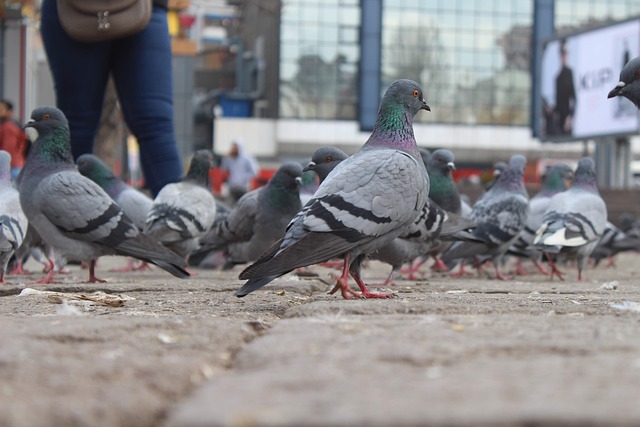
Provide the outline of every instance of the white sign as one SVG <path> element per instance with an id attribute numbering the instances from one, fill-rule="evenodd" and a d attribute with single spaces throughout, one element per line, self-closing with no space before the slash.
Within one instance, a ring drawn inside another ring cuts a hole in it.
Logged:
<path id="1" fill-rule="evenodd" d="M 542 113 L 540 123 L 540 137 L 544 140 L 564 141 L 608 136 L 634 134 L 640 131 L 640 115 L 637 108 L 626 98 L 619 97 L 607 99 L 608 92 L 618 83 L 620 70 L 628 60 L 640 55 L 640 20 L 633 20 L 549 41 L 544 46 L 541 64 L 541 81 Z"/>

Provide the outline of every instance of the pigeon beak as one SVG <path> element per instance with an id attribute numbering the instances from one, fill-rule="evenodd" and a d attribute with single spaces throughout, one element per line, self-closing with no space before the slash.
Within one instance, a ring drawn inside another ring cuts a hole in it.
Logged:
<path id="1" fill-rule="evenodd" d="M 622 81 L 620 81 L 608 94 L 607 98 L 612 98 L 616 96 L 620 96 L 621 94 L 621 92 L 626 85 L 626 83 Z"/>
<path id="2" fill-rule="evenodd" d="M 450 170 L 456 171 L 456 167 L 454 163 L 455 162 L 448 162 L 447 165 L 448 166 Z"/>
<path id="3" fill-rule="evenodd" d="M 308 163 L 308 165 L 303 168 L 303 172 L 306 172 L 312 170 L 316 166 L 315 162 L 312 161 Z"/>
<path id="4" fill-rule="evenodd" d="M 424 99 L 422 99 L 422 105 L 421 109 L 428 110 L 426 111 L 431 111 L 431 109 L 429 105 L 428 105 Z"/>
<path id="5" fill-rule="evenodd" d="M 31 127 L 35 124 L 35 120 L 31 119 L 24 124 L 23 129 L 25 129 Z"/>
<path id="6" fill-rule="evenodd" d="M 302 178 L 300 177 L 296 177 L 294 180 L 298 186 L 301 186 L 302 184 Z"/>

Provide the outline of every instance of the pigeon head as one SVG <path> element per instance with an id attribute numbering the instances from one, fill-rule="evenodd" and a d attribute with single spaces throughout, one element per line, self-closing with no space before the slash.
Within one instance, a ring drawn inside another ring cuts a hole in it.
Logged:
<path id="1" fill-rule="evenodd" d="M 321 147 L 315 150 L 308 165 L 303 170 L 303 172 L 310 171 L 314 171 L 317 175 L 321 183 L 335 167 L 338 164 L 347 158 L 349 156 L 344 152 L 336 147 L 324 146 L 326 147 Z"/>
<path id="2" fill-rule="evenodd" d="M 624 66 L 620 73 L 620 82 L 608 93 L 608 98 L 619 96 L 625 97 L 632 101 L 640 109 L 640 57 L 631 60 Z"/>
<path id="3" fill-rule="evenodd" d="M 457 188 L 450 171 L 455 170 L 454 156 L 451 151 L 444 149 L 438 149 L 433 152 L 426 167 L 430 178 L 430 190 L 429 197 L 443 209 L 448 212 L 460 213 L 461 204 Z"/>
<path id="4" fill-rule="evenodd" d="M 25 124 L 25 128 L 33 128 L 37 131 L 39 136 L 50 132 L 54 130 L 66 130 L 67 134 L 69 133 L 68 121 L 62 111 L 52 106 L 40 106 L 33 110 L 31 115 L 31 119 Z"/>
<path id="5" fill-rule="evenodd" d="M 11 155 L 6 151 L 0 149 L 0 182 L 9 182 L 11 179 Z"/>
<path id="6" fill-rule="evenodd" d="M 278 169 L 272 177 L 270 183 L 281 186 L 281 187 L 293 189 L 298 187 L 301 183 L 302 176 L 303 170 L 302 166 L 296 162 L 284 162 Z"/>
<path id="7" fill-rule="evenodd" d="M 36 130 L 38 135 L 31 149 L 27 158 L 27 163 L 30 157 L 38 157 L 40 162 L 52 164 L 65 164 L 74 165 L 74 161 L 71 152 L 70 142 L 69 138 L 70 134 L 68 122 L 62 111 L 52 106 L 42 106 L 32 110 L 31 119 L 25 124 L 25 128 L 32 128 Z"/>
<path id="8" fill-rule="evenodd" d="M 400 103 L 410 112 L 412 117 L 421 109 L 431 111 L 429 106 L 425 101 L 422 88 L 417 82 L 406 79 L 402 79 L 394 81 L 384 95 L 381 105 L 381 110 L 383 106 L 391 106 Z"/>
<path id="9" fill-rule="evenodd" d="M 594 160 L 589 157 L 585 157 L 580 159 L 574 174 L 573 181 L 572 185 L 579 188 L 583 188 L 592 190 L 597 192 L 597 182 L 595 169 L 595 165 Z"/>
<path id="10" fill-rule="evenodd" d="M 498 187 L 505 188 L 521 188 L 524 192 L 524 170 L 526 163 L 526 158 L 521 155 L 513 155 L 510 159 L 505 169 L 501 171 L 496 180 L 496 184 L 492 188 Z"/>
<path id="11" fill-rule="evenodd" d="M 454 157 L 453 153 L 449 150 L 445 149 L 438 149 L 432 153 L 431 157 L 427 166 L 427 170 L 431 171 L 432 170 L 440 172 L 444 174 L 449 174 L 451 170 L 455 171 L 456 169 L 454 161 Z"/>
<path id="12" fill-rule="evenodd" d="M 430 111 L 429 107 L 424 99 L 423 92 L 419 84 L 410 80 L 403 79 L 393 82 L 385 93 L 381 102 L 373 132 L 365 146 L 383 147 L 400 149 L 419 156 L 413 130 L 413 119 L 416 113 L 422 109 Z"/>
<path id="13" fill-rule="evenodd" d="M 187 174 L 183 180 L 197 183 L 208 188 L 210 180 L 209 175 L 210 170 L 213 165 L 213 155 L 210 150 L 202 149 L 203 150 L 198 150 L 193 154 Z"/>

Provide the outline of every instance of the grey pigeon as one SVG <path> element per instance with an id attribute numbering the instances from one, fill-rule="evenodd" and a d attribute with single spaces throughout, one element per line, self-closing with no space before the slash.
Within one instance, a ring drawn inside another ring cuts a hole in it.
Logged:
<path id="1" fill-rule="evenodd" d="M 262 287 L 276 278 L 297 268 L 319 263 L 340 256 L 344 257 L 343 271 L 332 292 L 339 290 L 344 298 L 356 296 L 365 298 L 386 297 L 391 295 L 370 292 L 360 277 L 360 265 L 365 255 L 384 246 L 401 234 L 415 221 L 428 196 L 429 182 L 427 173 L 418 151 L 412 125 L 415 114 L 422 109 L 431 110 L 424 99 L 421 87 L 413 80 L 397 80 L 389 87 L 382 100 L 372 134 L 359 151 L 339 164 L 320 185 L 314 197 L 290 223 L 284 238 L 240 274 L 240 278 L 249 280 L 235 294 L 240 297 Z M 357 294 L 348 285 L 349 273 L 361 289 L 361 294 Z"/>
<path id="2" fill-rule="evenodd" d="M 20 203 L 18 191 L 15 189 L 11 181 L 11 157 L 9 153 L 0 149 L 0 283 L 4 283 L 4 277 L 9 261 L 23 243 L 27 231 L 28 223 L 27 218 L 23 212 Z"/>
<path id="3" fill-rule="evenodd" d="M 407 228 L 403 234 L 393 240 L 387 245 L 369 254 L 368 258 L 381 261 L 391 265 L 392 269 L 382 286 L 393 285 L 393 280 L 404 264 L 410 263 L 440 246 L 443 240 L 455 241 L 464 240 L 471 235 L 460 233 L 473 227 L 473 223 L 469 220 L 452 213 L 448 213 L 428 198 L 421 211 L 421 215 L 417 218 L 411 226 Z"/>
<path id="4" fill-rule="evenodd" d="M 431 156 L 431 151 L 423 147 L 419 147 L 419 152 L 425 166 L 427 165 Z"/>
<path id="5" fill-rule="evenodd" d="M 590 258 L 594 260 L 594 266 L 597 266 L 604 258 L 609 260 L 609 266 L 614 266 L 614 256 L 621 252 L 628 251 L 636 251 L 640 250 L 640 238 L 628 236 L 624 231 L 608 221 L 607 222 L 603 234 L 596 247 L 590 255 Z"/>
<path id="6" fill-rule="evenodd" d="M 209 173 L 213 160 L 212 152 L 208 150 L 198 150 L 193 154 L 187 174 L 178 182 L 165 185 L 155 198 L 145 222 L 144 232 L 153 237 L 185 259 L 199 246 L 199 239 L 207 233 L 214 221 L 216 213 L 216 201 L 210 189 Z"/>
<path id="7" fill-rule="evenodd" d="M 546 254 L 551 266 L 551 279 L 555 273 L 562 280 L 562 274 L 556 267 L 551 256 L 556 255 L 577 259 L 578 267 L 578 280 L 582 280 L 582 273 L 587 259 L 596 247 L 602 236 L 606 226 L 607 218 L 607 211 L 605 203 L 601 197 L 597 188 L 594 161 L 588 157 L 584 157 L 579 162 L 575 172 L 572 186 L 565 191 L 557 194 L 552 197 L 544 214 L 541 225 L 536 233 L 534 244 Z"/>
<path id="8" fill-rule="evenodd" d="M 100 185 L 109 195 L 122 209 L 129 218 L 138 228 L 142 230 L 153 201 L 150 197 L 138 190 L 132 187 L 116 176 L 110 168 L 99 158 L 92 154 L 83 154 L 77 158 L 76 163 L 80 173 Z"/>
<path id="9" fill-rule="evenodd" d="M 309 163 L 303 168 L 303 182 L 300 188 L 302 205 L 304 206 L 312 198 L 320 183 L 322 183 L 326 177 L 335 167 L 339 163 L 350 156 L 343 151 L 335 147 L 329 146 L 324 146 L 315 150 Z M 313 187 L 304 184 L 313 176 L 314 183 Z"/>
<path id="10" fill-rule="evenodd" d="M 529 213 L 526 225 L 518 237 L 509 250 L 509 254 L 519 257 L 517 274 L 524 274 L 520 259 L 525 258 L 530 259 L 541 273 L 548 274 L 539 263 L 541 256 L 541 252 L 532 245 L 535 237 L 536 232 L 541 225 L 543 216 L 551 199 L 555 195 L 567 189 L 567 181 L 570 180 L 573 172 L 570 166 L 561 162 L 552 165 L 544 175 L 540 191 L 529 200 Z"/>
<path id="11" fill-rule="evenodd" d="M 333 169 L 342 161 L 349 157 L 345 152 L 335 147 L 329 146 L 324 146 L 315 150 L 312 155 L 310 161 L 302 172 L 311 171 L 315 172 L 318 177 L 320 183 L 322 183 Z"/>
<path id="12" fill-rule="evenodd" d="M 177 277 L 183 278 L 189 275 L 184 269 L 186 263 L 181 258 L 141 232 L 101 187 L 77 171 L 70 150 L 68 121 L 58 108 L 45 106 L 36 108 L 26 126 L 34 128 L 39 134 L 32 146 L 24 166 L 17 179 L 20 202 L 29 222 L 45 242 L 52 246 L 56 252 L 70 260 L 89 262 L 89 282 L 100 281 L 95 275 L 95 262 L 102 255 L 120 255 L 129 256 L 155 264 Z M 56 270 L 51 270 L 42 282 L 50 283 Z"/>
<path id="13" fill-rule="evenodd" d="M 449 150 L 443 149 L 437 149 L 427 157 L 426 165 L 430 181 L 430 188 L 429 197 L 432 202 L 447 213 L 444 233 L 441 237 L 450 236 L 451 232 L 447 232 L 447 229 L 453 229 L 456 234 L 464 229 L 464 224 L 468 224 L 468 228 L 473 228 L 473 221 L 465 221 L 460 217 L 462 208 L 461 200 L 451 172 L 455 170 L 454 154 Z M 439 254 L 448 248 L 456 238 L 452 238 L 445 241 L 441 239 L 437 242 L 432 242 L 427 253 L 410 266 L 409 273 L 410 279 L 421 266 L 432 256 L 436 262 L 432 268 L 436 270 L 448 270 L 439 258 Z M 457 237 L 463 237 L 459 233 Z"/>
<path id="14" fill-rule="evenodd" d="M 231 211 L 226 216 L 207 236 L 199 241 L 204 250 L 215 250 L 224 249 L 227 257 L 226 268 L 239 264 L 255 261 L 273 244 L 283 237 L 287 226 L 291 220 L 302 208 L 298 190 L 303 167 L 297 162 L 287 162 L 281 165 L 266 185 L 251 191 L 242 196 Z"/>
<path id="15" fill-rule="evenodd" d="M 620 73 L 620 80 L 617 84 L 608 94 L 608 98 L 612 98 L 618 96 L 624 97 L 630 100 L 640 109 L 640 56 L 629 61 L 623 68 Z"/>
<path id="16" fill-rule="evenodd" d="M 451 172 L 456 170 L 453 153 L 449 150 L 443 149 L 438 149 L 433 152 L 427 164 L 427 170 L 429 174 L 430 182 L 430 190 L 429 197 L 443 209 L 447 212 L 461 214 L 461 202 L 459 193 Z"/>
<path id="17" fill-rule="evenodd" d="M 367 255 L 367 258 L 381 261 L 391 265 L 392 269 L 382 286 L 393 285 L 393 281 L 403 264 L 411 262 L 435 246 L 439 244 L 439 237 L 451 236 L 463 229 L 471 227 L 469 220 L 463 226 L 460 221 L 455 221 L 447 215 L 448 214 L 429 198 L 428 198 L 420 214 L 412 225 L 406 229 L 404 233 L 385 246 Z M 321 183 L 339 163 L 348 157 L 346 153 L 334 147 L 322 147 L 313 152 L 310 164 L 304 169 L 316 171 Z M 423 159 L 429 159 L 430 154 L 424 154 L 425 149 L 419 149 Z"/>
<path id="18" fill-rule="evenodd" d="M 496 277 L 502 280 L 506 279 L 501 270 L 501 262 L 505 253 L 525 226 L 529 210 L 528 195 L 524 185 L 524 167 L 527 159 L 520 155 L 513 155 L 510 160 L 507 168 L 499 174 L 495 182 L 473 206 L 470 218 L 477 225 L 473 232 L 476 237 L 484 242 L 456 242 L 442 254 L 441 258 L 444 263 L 448 264 L 453 261 L 473 257 L 476 261 L 476 267 L 480 268 L 480 260 L 492 259 L 496 272 Z"/>

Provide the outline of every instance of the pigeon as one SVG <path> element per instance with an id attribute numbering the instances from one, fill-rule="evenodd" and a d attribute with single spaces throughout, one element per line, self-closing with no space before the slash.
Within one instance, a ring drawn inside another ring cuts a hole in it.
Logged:
<path id="1" fill-rule="evenodd" d="M 165 185 L 156 196 L 145 221 L 144 232 L 155 239 L 187 260 L 190 254 L 199 247 L 199 239 L 207 233 L 214 221 L 216 213 L 216 201 L 210 189 L 209 172 L 213 162 L 213 156 L 211 151 L 202 149 L 197 151 L 193 154 L 187 174 L 178 182 Z"/>
<path id="2" fill-rule="evenodd" d="M 308 170 L 302 173 L 301 180 L 299 187 L 299 196 L 302 206 L 306 205 L 306 204 L 313 196 L 319 185 L 318 178 L 315 172 Z"/>
<path id="3" fill-rule="evenodd" d="M 431 156 L 431 151 L 423 147 L 419 147 L 419 149 L 420 155 L 425 166 L 427 165 Z"/>
<path id="4" fill-rule="evenodd" d="M 441 259 L 446 265 L 456 260 L 474 257 L 476 263 L 476 267 L 480 268 L 480 260 L 492 259 L 498 279 L 507 280 L 501 271 L 501 262 L 505 253 L 524 227 L 529 213 L 528 195 L 524 185 L 524 167 L 527 160 L 521 155 L 513 155 L 510 160 L 506 169 L 499 174 L 494 184 L 481 197 L 473 206 L 470 218 L 476 225 L 473 234 L 484 242 L 456 242 L 442 254 Z"/>
<path id="5" fill-rule="evenodd" d="M 276 278 L 297 268 L 319 263 L 340 256 L 344 257 L 344 266 L 341 275 L 331 293 L 340 290 L 343 298 L 390 298 L 392 294 L 370 292 L 360 275 L 360 267 L 365 255 L 384 246 L 403 233 L 419 216 L 428 196 L 429 178 L 418 151 L 413 130 L 413 118 L 419 110 L 431 111 L 423 97 L 423 91 L 418 83 L 405 79 L 393 82 L 383 97 L 372 134 L 360 150 L 337 165 L 319 187 L 314 196 L 288 225 L 285 236 L 256 261 L 241 272 L 239 278 L 248 280 L 236 293 L 239 298 L 264 286 Z M 349 287 L 348 280 L 350 274 L 361 289 L 360 295 Z"/>
<path id="6" fill-rule="evenodd" d="M 315 150 L 311 157 L 311 160 L 303 170 L 303 172 L 311 171 L 315 172 L 318 177 L 320 183 L 322 183 L 333 169 L 341 162 L 349 157 L 345 152 L 335 147 L 329 146 L 324 146 Z"/>
<path id="7" fill-rule="evenodd" d="M 582 273 L 587 259 L 596 247 L 604 232 L 607 220 L 607 209 L 604 201 L 601 197 L 597 187 L 594 161 L 587 156 L 579 160 L 571 188 L 552 197 L 543 216 L 541 224 L 537 231 L 533 244 L 546 254 L 551 267 L 551 279 L 555 273 L 562 281 L 563 275 L 557 268 L 552 258 L 554 254 L 576 259 L 578 266 L 578 280 L 582 280 Z"/>
<path id="8" fill-rule="evenodd" d="M 4 150 L 0 150 L 0 283 L 4 283 L 4 276 L 11 258 L 22 244 L 26 234 L 28 223 L 27 218 L 21 208 L 18 191 L 14 187 L 11 181 L 11 155 Z"/>
<path id="9" fill-rule="evenodd" d="M 461 214 L 461 202 L 457 187 L 453 178 L 451 172 L 456 170 L 453 153 L 449 150 L 443 149 L 438 149 L 433 152 L 426 166 L 430 180 L 430 190 L 429 197 L 443 209 L 447 212 L 457 214 Z"/>
<path id="10" fill-rule="evenodd" d="M 178 278 L 189 277 L 184 260 L 141 232 L 101 187 L 78 172 L 74 163 L 70 148 L 68 122 L 62 111 L 54 107 L 42 106 L 34 109 L 26 126 L 33 128 L 38 132 L 38 137 L 31 147 L 24 166 L 17 179 L 17 187 L 20 194 L 20 202 L 30 224 L 45 242 L 52 246 L 55 251 L 69 260 L 89 262 L 89 282 L 102 281 L 95 276 L 95 262 L 102 255 L 119 255 L 130 256 L 157 265 Z M 51 283 L 56 270 L 52 269 L 41 283 Z"/>
<path id="11" fill-rule="evenodd" d="M 384 247 L 367 255 L 367 258 L 381 261 L 391 265 L 392 269 L 382 286 L 395 285 L 393 281 L 403 264 L 411 262 L 425 253 L 434 246 L 438 245 L 440 236 L 452 236 L 462 229 L 472 227 L 469 220 L 462 227 L 460 221 L 454 221 L 438 205 L 428 198 L 420 214 L 414 223 L 400 236 Z M 305 170 L 316 170 L 321 183 L 339 163 L 349 156 L 335 147 L 321 147 L 312 154 L 312 158 Z M 430 153 L 425 149 L 420 148 L 420 152 L 423 160 L 429 159 Z"/>
<path id="12" fill-rule="evenodd" d="M 640 109 L 640 56 L 629 61 L 623 68 L 620 73 L 620 80 L 612 90 L 608 94 L 608 98 L 612 98 L 618 96 L 625 97 L 634 103 Z"/>
<path id="13" fill-rule="evenodd" d="M 301 210 L 302 206 L 299 195 L 299 185 L 302 173 L 302 166 L 296 162 L 286 162 L 280 166 L 276 172 L 265 186 L 253 190 L 243 195 L 238 201 L 234 207 L 218 225 L 200 241 L 202 249 L 209 251 L 214 250 L 224 249 L 226 253 L 226 264 L 224 268 L 229 268 L 234 265 L 255 261 L 273 244 L 279 240 L 285 233 L 286 227 L 293 217 Z"/>
<path id="14" fill-rule="evenodd" d="M 101 186 L 140 230 L 143 230 L 146 218 L 150 210 L 153 201 L 150 197 L 138 190 L 130 186 L 116 176 L 108 166 L 98 157 L 92 154 L 83 154 L 77 158 L 76 164 L 80 173 L 89 178 Z M 139 270 L 144 270 L 148 268 L 148 264 L 145 262 L 138 266 L 135 265 L 135 260 L 132 259 L 126 267 L 114 271 L 121 272 L 129 272 Z"/>
<path id="15" fill-rule="evenodd" d="M 426 158 L 426 165 L 430 181 L 430 188 L 429 197 L 433 203 L 448 213 L 447 219 L 450 224 L 454 216 L 459 216 L 461 212 L 461 202 L 457 187 L 450 172 L 455 170 L 454 156 L 451 151 L 444 149 L 437 149 Z M 419 269 L 430 257 L 434 257 L 436 263 L 432 268 L 440 271 L 448 269 L 441 261 L 438 255 L 450 245 L 451 241 L 447 242 L 441 241 L 438 245 L 433 244 L 429 246 L 428 253 L 423 253 L 419 260 L 411 265 L 408 272 L 411 279 Z"/>
<path id="16" fill-rule="evenodd" d="M 541 273 L 548 274 L 539 263 L 541 256 L 541 252 L 532 245 L 536 233 L 542 222 L 542 218 L 552 197 L 556 194 L 563 191 L 567 188 L 567 181 L 570 180 L 573 172 L 570 166 L 561 162 L 551 166 L 545 174 L 542 180 L 541 190 L 529 200 L 529 215 L 525 227 L 509 250 L 509 254 L 519 257 L 517 270 L 517 274 L 524 274 L 521 262 L 521 258 L 527 258 L 531 260 Z"/>
<path id="17" fill-rule="evenodd" d="M 598 266 L 601 260 L 607 258 L 609 261 L 608 266 L 615 266 L 613 257 L 619 253 L 625 251 L 636 251 L 640 250 L 640 238 L 628 236 L 624 231 L 616 226 L 612 222 L 607 221 L 601 238 L 596 247 L 590 255 L 590 258 L 594 260 L 594 266 Z"/>
<path id="18" fill-rule="evenodd" d="M 422 209 L 421 214 L 410 227 L 406 229 L 404 233 L 385 246 L 369 254 L 368 258 L 381 261 L 391 265 L 392 269 L 382 286 L 393 285 L 393 280 L 404 264 L 412 262 L 441 245 L 442 240 L 466 240 L 466 234 L 459 234 L 465 230 L 473 228 L 473 222 L 452 213 L 448 213 L 430 199 L 428 198 Z"/>
<path id="19" fill-rule="evenodd" d="M 138 190 L 130 186 L 116 176 L 110 168 L 98 157 L 92 154 L 83 154 L 77 158 L 76 164 L 80 173 L 89 178 L 101 186 L 118 205 L 135 225 L 142 230 L 153 201 L 150 197 Z"/>

